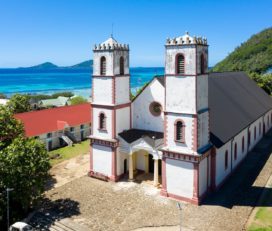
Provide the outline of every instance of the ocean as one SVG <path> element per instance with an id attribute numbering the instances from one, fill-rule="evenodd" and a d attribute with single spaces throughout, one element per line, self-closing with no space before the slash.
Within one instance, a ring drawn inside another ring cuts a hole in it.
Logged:
<path id="1" fill-rule="evenodd" d="M 0 93 L 2 93 L 9 97 L 16 93 L 25 94 L 50 94 L 58 92 L 67 91 L 73 92 L 74 94 L 82 96 L 87 99 L 91 94 L 91 82 L 92 70 L 88 69 L 57 69 L 51 70 L 29 69 L 0 69 Z M 150 81 L 155 75 L 164 75 L 164 67 L 138 67 L 136 68 L 131 68 L 130 71 L 131 90 L 133 94 L 142 86 L 146 83 Z"/>

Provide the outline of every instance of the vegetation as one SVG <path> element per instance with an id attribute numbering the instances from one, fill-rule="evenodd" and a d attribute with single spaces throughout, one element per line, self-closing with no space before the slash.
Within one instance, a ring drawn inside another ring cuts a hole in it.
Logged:
<path id="1" fill-rule="evenodd" d="M 140 93 L 141 95 L 141 93 L 146 87 L 149 83 L 148 81 L 147 83 L 146 83 L 141 87 L 138 89 L 135 95 L 132 94 L 132 92 L 130 92 L 130 99 L 133 100 L 134 100 L 134 98 L 138 96 Z"/>
<path id="2" fill-rule="evenodd" d="M 222 61 L 217 64 L 213 67 L 212 71 L 216 72 L 217 71 L 242 71 L 260 73 L 258 74 L 265 73 L 272 65 L 272 28 L 268 28 L 255 35 L 253 35 L 250 39 L 243 43 L 238 47 L 231 53 Z"/>
<path id="3" fill-rule="evenodd" d="M 214 66 L 211 70 L 212 72 L 235 71 L 244 71 L 264 90 L 271 95 L 272 93 L 272 74 L 265 74 L 272 65 L 272 28 L 264 30 L 257 34 L 252 36 L 250 39 L 243 43 L 238 47 L 223 60 Z"/>
<path id="4" fill-rule="evenodd" d="M 38 95 L 26 95 L 30 98 L 29 99 L 39 100 L 52 99 L 60 97 L 58 96 L 71 97 L 75 95 L 71 92 L 57 92 L 59 93 L 55 93 L 51 95 L 40 94 Z"/>
<path id="5" fill-rule="evenodd" d="M 72 146 L 68 146 L 54 150 L 49 152 L 49 156 L 52 157 L 52 158 L 50 161 L 51 165 L 54 165 L 59 163 L 65 160 L 72 158 L 76 156 L 85 154 L 89 152 L 90 145 L 89 140 L 87 140 L 80 143 L 77 143 Z M 59 154 L 60 156 L 60 158 L 53 158 L 55 156 Z"/>
<path id="6" fill-rule="evenodd" d="M 0 171 L 0 227 L 3 227 L 4 223 L 6 220 L 6 206 L 7 208 L 5 197 L 6 197 L 5 190 L 8 188 L 13 188 L 13 192 L 10 193 L 10 206 L 13 211 L 11 220 L 18 219 L 32 206 L 43 193 L 45 184 L 48 176 L 48 171 L 50 167 L 48 154 L 43 143 L 37 140 L 24 137 L 23 128 L 22 124 L 20 122 L 13 118 L 13 111 L 11 111 L 9 107 L 0 106 Z"/>
<path id="7" fill-rule="evenodd" d="M 86 68 L 91 68 L 93 64 L 93 60 L 88 60 L 71 66 L 66 66 L 64 67 L 58 66 L 50 62 L 46 62 L 41 64 L 29 67 L 25 67 L 23 68 L 36 69 L 43 69 L 47 70 L 54 69 L 68 69 L 66 68 L 73 69 L 77 69 L 81 68 L 79 69 Z"/>
<path id="8" fill-rule="evenodd" d="M 31 106 L 29 102 L 29 97 L 26 95 L 16 94 L 12 96 L 7 104 L 7 106 L 12 113 L 18 113 L 27 112 L 31 110 Z"/>
<path id="9" fill-rule="evenodd" d="M 0 99 L 6 99 L 7 98 L 5 94 L 0 93 Z"/>
<path id="10" fill-rule="evenodd" d="M 255 216 L 253 221 L 250 226 L 248 230 L 251 231 L 261 231 L 259 230 L 267 231 L 272 230 L 272 207 L 270 206 L 265 206 L 267 207 L 263 207 L 259 208 Z M 261 204 L 265 204 L 268 205 L 271 203 L 272 199 L 272 185 L 270 184 L 268 189 L 264 195 L 264 196 L 262 199 Z"/>
<path id="11" fill-rule="evenodd" d="M 76 105 L 84 103 L 88 102 L 87 101 L 87 100 L 80 96 L 76 96 L 76 97 L 71 98 L 70 103 L 71 101 L 71 105 Z"/>

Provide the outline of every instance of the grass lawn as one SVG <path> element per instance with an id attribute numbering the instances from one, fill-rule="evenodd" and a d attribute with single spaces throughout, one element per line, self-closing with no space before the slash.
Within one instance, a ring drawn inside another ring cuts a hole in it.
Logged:
<path id="1" fill-rule="evenodd" d="M 62 148 L 57 149 L 49 152 L 49 156 L 53 156 L 57 154 L 60 154 L 60 158 L 52 159 L 50 160 L 51 166 L 53 166 L 65 160 L 72 158 L 76 156 L 85 154 L 89 152 L 90 146 L 90 142 L 89 140 L 85 140 L 80 143 L 73 144 L 73 146 L 66 146 Z"/>
<path id="2" fill-rule="evenodd" d="M 272 231 L 272 207 L 270 206 L 265 206 L 267 207 L 263 207 L 259 208 L 255 216 L 254 220 L 250 226 L 248 230 L 249 231 Z M 262 202 L 265 204 L 271 204 L 272 202 L 272 184 L 270 184 L 268 189 L 266 193 L 263 198 Z"/>

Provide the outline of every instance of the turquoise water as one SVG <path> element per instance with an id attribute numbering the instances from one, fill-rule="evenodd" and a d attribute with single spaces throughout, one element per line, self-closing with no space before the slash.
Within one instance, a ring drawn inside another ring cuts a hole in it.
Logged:
<path id="1" fill-rule="evenodd" d="M 91 76 L 92 70 L 88 69 L 64 69 L 46 70 L 24 69 L 0 69 L 0 93 L 3 93 L 9 97 L 16 93 L 26 94 L 24 93 L 35 94 L 50 94 L 63 91 L 70 91 L 75 94 L 80 95 L 86 98 L 91 95 Z M 156 68 L 130 68 L 131 80 L 131 89 L 134 94 L 137 90 L 137 89 L 147 82 L 151 80 L 155 75 L 162 75 L 164 72 L 164 68 L 160 67 Z"/>

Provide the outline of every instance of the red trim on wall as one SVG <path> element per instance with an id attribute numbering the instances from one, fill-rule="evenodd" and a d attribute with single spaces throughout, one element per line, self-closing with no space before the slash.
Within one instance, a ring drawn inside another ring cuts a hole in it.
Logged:
<path id="1" fill-rule="evenodd" d="M 187 202 L 195 205 L 199 205 L 200 204 L 200 200 L 198 200 L 200 199 L 196 200 L 194 198 L 192 199 L 181 196 L 175 195 L 176 194 L 167 193 L 167 196 L 176 200 Z M 166 196 L 164 195 L 160 194 L 163 196 Z"/>
<path id="2" fill-rule="evenodd" d="M 162 168 L 161 166 L 162 170 L 162 187 L 161 192 L 160 194 L 164 196 L 168 196 L 167 189 L 166 174 L 166 158 L 164 157 L 162 157 Z"/>
<path id="3" fill-rule="evenodd" d="M 104 77 L 109 78 L 124 77 L 130 77 L 130 74 L 127 74 L 123 75 L 102 75 L 104 76 L 98 75 L 92 75 L 92 78 L 99 78 Z"/>
<path id="4" fill-rule="evenodd" d="M 116 82 L 114 77 L 112 80 L 112 104 L 116 105 L 115 104 L 116 100 Z"/>
<path id="5" fill-rule="evenodd" d="M 168 118 L 166 113 L 164 113 L 164 146 L 167 146 L 168 140 L 167 142 L 168 128 L 168 124 L 167 120 Z"/>
<path id="6" fill-rule="evenodd" d="M 118 180 L 117 177 L 117 172 L 116 167 L 117 169 L 117 163 L 116 159 L 117 155 L 117 148 L 112 148 L 112 163 L 111 170 L 112 174 L 110 178 L 110 180 L 116 182 Z"/>
<path id="7" fill-rule="evenodd" d="M 198 146 L 198 130 L 197 125 L 198 121 L 197 116 L 194 116 L 193 119 L 192 134 L 192 145 L 193 145 L 192 149 L 196 152 L 197 152 Z"/>
<path id="8" fill-rule="evenodd" d="M 194 164 L 194 169 L 193 171 L 194 175 L 193 190 L 193 200 L 197 202 L 198 205 L 199 201 L 199 163 L 194 163 L 193 166 Z"/>

